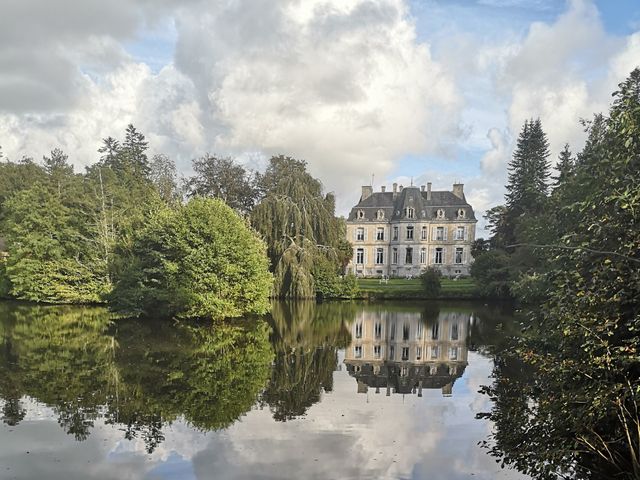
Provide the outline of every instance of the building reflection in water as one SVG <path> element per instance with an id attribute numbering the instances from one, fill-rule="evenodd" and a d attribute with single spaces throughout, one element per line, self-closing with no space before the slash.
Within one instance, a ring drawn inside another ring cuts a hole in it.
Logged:
<path id="1" fill-rule="evenodd" d="M 383 388 L 388 396 L 392 393 L 416 394 L 421 398 L 423 389 L 441 389 L 444 396 L 451 396 L 454 381 L 462 375 L 467 364 L 468 349 L 466 344 L 470 315 L 457 312 L 436 313 L 429 319 L 419 312 L 368 311 L 364 310 L 358 313 L 350 328 L 352 336 L 351 345 L 346 349 L 344 362 L 350 375 L 357 380 L 358 393 L 366 393 L 370 387 L 378 394 Z"/>

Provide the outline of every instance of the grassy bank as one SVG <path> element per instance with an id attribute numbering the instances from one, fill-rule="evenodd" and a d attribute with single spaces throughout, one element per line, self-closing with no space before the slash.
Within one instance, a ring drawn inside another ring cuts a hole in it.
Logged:
<path id="1" fill-rule="evenodd" d="M 420 299 L 427 298 L 424 293 L 420 279 L 391 279 L 386 283 L 382 282 L 377 278 L 365 279 L 359 278 L 358 283 L 363 299 Z M 437 299 L 473 299 L 480 298 L 477 293 L 475 284 L 473 280 L 469 278 L 456 280 L 444 279 L 441 280 L 442 289 Z"/>

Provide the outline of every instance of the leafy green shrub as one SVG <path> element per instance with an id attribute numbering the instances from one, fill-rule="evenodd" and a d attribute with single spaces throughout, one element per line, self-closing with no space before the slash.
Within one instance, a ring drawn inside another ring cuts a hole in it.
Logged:
<path id="1" fill-rule="evenodd" d="M 151 215 L 145 227 L 134 237 L 129 254 L 121 257 L 115 273 L 115 286 L 109 300 L 113 310 L 129 316 L 163 316 L 220 318 L 241 316 L 247 313 L 265 313 L 269 307 L 269 297 L 273 279 L 269 271 L 265 245 L 238 215 L 222 201 L 216 199 L 194 198 L 188 204 L 174 208 L 162 207 Z"/>
<path id="2" fill-rule="evenodd" d="M 429 297 L 437 297 L 441 290 L 441 279 L 442 275 L 440 271 L 432 267 L 428 267 L 422 272 L 420 276 L 423 286 L 423 290 L 425 294 Z"/>
<path id="3" fill-rule="evenodd" d="M 510 257 L 505 251 L 499 250 L 492 250 L 482 254 L 477 257 L 471 267 L 471 275 L 476 281 L 478 291 L 482 297 L 497 298 L 511 298 L 511 292 L 510 288 L 512 272 Z"/>

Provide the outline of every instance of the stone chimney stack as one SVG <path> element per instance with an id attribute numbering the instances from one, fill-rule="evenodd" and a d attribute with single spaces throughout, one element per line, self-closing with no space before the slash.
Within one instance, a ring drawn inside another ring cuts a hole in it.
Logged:
<path id="1" fill-rule="evenodd" d="M 399 192 L 402 192 L 403 188 L 404 188 L 403 185 L 400 185 L 399 188 Z"/>
<path id="2" fill-rule="evenodd" d="M 384 193 L 386 192 L 386 186 L 381 186 L 381 192 Z"/>
<path id="3" fill-rule="evenodd" d="M 373 193 L 373 187 L 371 186 L 362 186 L 362 193 L 360 201 L 362 201 L 370 197 Z"/>
<path id="4" fill-rule="evenodd" d="M 421 188 L 421 192 L 424 192 L 426 187 L 424 186 L 426 185 L 421 185 L 420 190 Z"/>
<path id="5" fill-rule="evenodd" d="M 427 200 L 430 201 L 431 199 L 431 192 L 432 184 L 433 183 L 429 182 L 427 184 Z"/>
<path id="6" fill-rule="evenodd" d="M 397 183 L 393 183 L 393 197 L 395 198 L 397 194 L 397 189 L 398 185 Z"/>
<path id="7" fill-rule="evenodd" d="M 459 198 L 463 200 L 465 199 L 463 189 L 464 185 L 462 184 L 456 183 L 458 184 L 453 184 L 453 188 L 452 193 Z"/>

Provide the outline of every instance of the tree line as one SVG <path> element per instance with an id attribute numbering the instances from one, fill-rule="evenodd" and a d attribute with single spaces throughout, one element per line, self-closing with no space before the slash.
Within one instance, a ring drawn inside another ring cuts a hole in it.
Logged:
<path id="1" fill-rule="evenodd" d="M 285 156 L 272 157 L 264 173 L 250 172 L 232 158 L 208 155 L 193 160 L 194 176 L 179 180 L 174 162 L 163 153 L 150 157 L 147 139 L 132 125 L 128 126 L 121 141 L 111 136 L 102 140 L 97 161 L 78 174 L 65 153 L 57 147 L 39 163 L 28 157 L 15 161 L 0 159 L 0 297 L 46 303 L 107 303 L 114 311 L 129 316 L 223 317 L 267 312 L 269 296 L 291 298 L 352 297 L 358 289 L 354 279 L 340 275 L 352 252 L 344 234 L 344 220 L 335 217 L 335 197 L 324 193 L 322 184 L 308 173 L 304 161 Z"/>
<path id="2" fill-rule="evenodd" d="M 561 151 L 554 174 L 550 171 L 548 142 L 539 119 L 524 122 L 509 169 L 505 204 L 491 209 L 486 215 L 492 234 L 490 239 L 476 241 L 472 273 L 486 296 L 515 298 L 530 315 L 523 336 L 513 339 L 511 346 L 496 356 L 494 384 L 484 390 L 494 399 L 493 410 L 487 414 L 496 424 L 493 440 L 487 445 L 503 464 L 514 466 L 536 478 L 640 478 L 640 416 L 638 405 L 640 362 L 637 349 L 640 342 L 640 70 L 636 69 L 617 89 L 608 115 L 598 114 L 583 123 L 588 136 L 583 149 L 574 155 L 568 145 Z"/>

